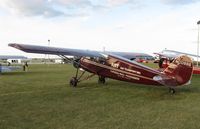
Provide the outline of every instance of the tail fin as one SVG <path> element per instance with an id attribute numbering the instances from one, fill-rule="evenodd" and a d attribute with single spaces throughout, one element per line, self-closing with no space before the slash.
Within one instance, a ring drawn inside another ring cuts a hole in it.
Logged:
<path id="1" fill-rule="evenodd" d="M 193 72 L 193 64 L 191 58 L 185 55 L 182 55 L 178 57 L 171 63 L 169 65 L 163 72 L 167 75 L 173 79 L 173 80 L 170 85 L 175 86 L 181 85 L 185 85 L 189 83 Z"/>

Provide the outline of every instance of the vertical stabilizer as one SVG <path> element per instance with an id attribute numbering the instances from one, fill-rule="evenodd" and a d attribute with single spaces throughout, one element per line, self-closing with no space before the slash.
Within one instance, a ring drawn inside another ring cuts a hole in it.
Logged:
<path id="1" fill-rule="evenodd" d="M 163 72 L 167 75 L 171 77 L 174 81 L 173 83 L 175 84 L 173 84 L 174 86 L 181 85 L 185 85 L 189 83 L 192 75 L 193 69 L 193 64 L 191 58 L 185 55 L 182 55 L 178 57 L 171 63 L 169 65 Z"/>

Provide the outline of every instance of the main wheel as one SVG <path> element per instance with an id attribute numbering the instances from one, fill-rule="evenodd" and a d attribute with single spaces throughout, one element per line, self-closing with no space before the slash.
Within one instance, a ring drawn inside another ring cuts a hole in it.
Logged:
<path id="1" fill-rule="evenodd" d="M 78 80 L 74 77 L 73 76 L 70 80 L 70 86 L 76 87 L 78 82 Z"/>
<path id="2" fill-rule="evenodd" d="M 101 84 L 105 84 L 105 77 L 99 76 L 98 83 Z"/>
<path id="3" fill-rule="evenodd" d="M 176 91 L 174 90 L 176 89 L 170 88 L 169 89 L 169 93 L 174 94 L 175 94 Z"/>

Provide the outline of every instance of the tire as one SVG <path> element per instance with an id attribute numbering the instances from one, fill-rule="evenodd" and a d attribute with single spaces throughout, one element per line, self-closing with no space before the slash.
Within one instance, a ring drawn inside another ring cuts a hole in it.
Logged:
<path id="1" fill-rule="evenodd" d="M 73 76 L 70 80 L 70 86 L 75 87 L 77 86 L 78 80 L 74 77 Z"/>
<path id="2" fill-rule="evenodd" d="M 101 84 L 105 84 L 105 77 L 99 76 L 98 83 Z"/>

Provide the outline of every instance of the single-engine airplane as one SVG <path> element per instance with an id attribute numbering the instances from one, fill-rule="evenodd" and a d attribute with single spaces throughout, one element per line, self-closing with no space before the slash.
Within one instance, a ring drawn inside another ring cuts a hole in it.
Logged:
<path id="1" fill-rule="evenodd" d="M 142 84 L 160 86 L 165 86 L 169 88 L 169 92 L 174 93 L 176 87 L 189 84 L 192 76 L 193 64 L 191 58 L 185 55 L 181 55 L 175 59 L 169 65 L 166 69 L 161 72 L 152 68 L 146 66 L 130 60 L 134 53 L 114 52 L 103 52 L 83 50 L 76 49 L 62 48 L 51 47 L 31 45 L 12 43 L 8 44 L 10 46 L 28 53 L 52 54 L 57 55 L 63 58 L 67 59 L 66 55 L 70 55 L 77 56 L 73 62 L 74 66 L 77 70 L 76 75 L 70 79 L 70 85 L 75 87 L 81 80 L 82 76 L 86 71 L 93 74 L 87 77 L 88 78 L 94 75 L 99 75 L 99 83 L 105 83 L 105 78 L 110 78 L 123 81 Z M 80 68 L 84 70 L 80 76 L 78 76 L 78 72 Z"/>

